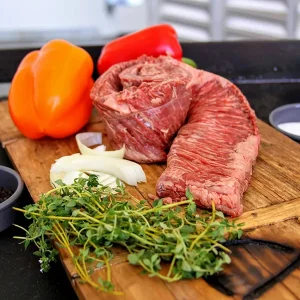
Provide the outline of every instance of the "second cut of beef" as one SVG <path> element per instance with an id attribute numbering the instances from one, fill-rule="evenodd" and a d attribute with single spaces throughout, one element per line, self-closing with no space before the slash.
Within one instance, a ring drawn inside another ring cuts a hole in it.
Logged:
<path id="1" fill-rule="evenodd" d="M 157 182 L 157 194 L 161 197 L 171 197 L 173 201 L 177 201 L 184 197 L 187 188 L 189 188 L 197 205 L 207 208 L 211 207 L 214 200 L 216 208 L 234 217 L 238 216 L 243 212 L 242 197 L 247 188 L 251 178 L 252 168 L 257 158 L 260 140 L 255 115 L 244 96 L 236 86 L 220 76 L 203 71 L 190 70 L 192 74 L 192 78 L 188 86 L 192 91 L 192 100 L 187 123 L 180 130 L 172 145 L 168 156 L 167 167 Z"/>
<path id="2" fill-rule="evenodd" d="M 186 70 L 178 67 L 178 62 L 172 58 L 166 57 L 155 58 L 144 56 L 136 60 L 117 64 L 104 73 L 96 82 L 91 92 L 91 97 L 95 106 L 98 110 L 105 123 L 108 137 L 112 145 L 115 149 L 119 149 L 125 144 L 126 150 L 125 157 L 140 163 L 149 163 L 166 161 L 168 152 L 172 141 L 179 128 L 184 124 L 190 104 L 191 94 L 191 90 L 186 88 L 186 84 L 189 82 L 191 74 Z"/>

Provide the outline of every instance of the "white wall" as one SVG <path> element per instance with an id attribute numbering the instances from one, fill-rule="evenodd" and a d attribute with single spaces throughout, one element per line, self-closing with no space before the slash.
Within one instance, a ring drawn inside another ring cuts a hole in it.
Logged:
<path id="1" fill-rule="evenodd" d="M 27 31 L 51 31 L 56 30 L 60 31 L 71 30 L 81 30 L 87 32 L 87 30 L 93 30 L 102 36 L 109 36 L 117 34 L 120 32 L 132 31 L 147 26 L 147 15 L 146 2 L 142 5 L 135 7 L 117 7 L 112 15 L 108 15 L 104 0 L 0 0 L 0 33 L 5 31 L 7 32 L 12 30 L 22 32 L 26 35 Z"/>

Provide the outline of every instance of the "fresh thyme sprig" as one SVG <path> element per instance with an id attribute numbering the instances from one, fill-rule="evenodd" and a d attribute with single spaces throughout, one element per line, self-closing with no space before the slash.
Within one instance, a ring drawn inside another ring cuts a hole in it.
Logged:
<path id="1" fill-rule="evenodd" d="M 162 199 L 154 201 L 152 208 L 145 200 L 133 202 L 131 196 L 127 194 L 123 185 L 117 181 L 118 187 L 113 189 L 99 184 L 95 175 L 90 175 L 88 179 L 78 177 L 71 186 L 57 180 L 58 187 L 42 195 L 39 201 L 22 209 L 14 208 L 24 213 L 25 217 L 33 221 L 28 229 L 22 228 L 26 233 L 26 237 L 14 237 L 23 240 L 26 248 L 30 243 L 34 243 L 38 249 L 34 254 L 40 257 L 41 271 L 48 271 L 58 252 L 53 245 L 65 248 L 72 259 L 81 280 L 100 290 L 117 294 L 112 283 L 109 260 L 113 257 L 111 250 L 112 245 L 121 245 L 129 251 L 128 259 L 129 263 L 140 266 L 151 276 L 156 276 L 169 282 L 177 281 L 183 278 L 197 278 L 211 275 L 222 270 L 223 265 L 230 263 L 230 250 L 223 245 L 225 238 L 240 238 L 242 234 L 241 224 L 237 225 L 228 221 L 221 212 L 217 212 L 213 203 L 211 212 L 205 211 L 199 215 L 191 193 L 187 191 L 187 200 L 172 204 L 164 205 Z M 106 268 L 106 278 L 99 278 L 97 283 L 90 277 L 94 267 L 99 268 Z M 168 272 L 161 272 L 163 262 L 169 262 Z M 75 246 L 80 246 L 79 254 L 75 250 Z"/>

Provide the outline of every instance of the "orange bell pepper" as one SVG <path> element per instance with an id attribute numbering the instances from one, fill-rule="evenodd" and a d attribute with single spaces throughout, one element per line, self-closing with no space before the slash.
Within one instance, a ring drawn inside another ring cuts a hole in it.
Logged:
<path id="1" fill-rule="evenodd" d="M 49 136 L 55 138 L 63 138 L 75 133 L 81 129 L 88 121 L 92 110 L 92 102 L 89 95 L 94 82 L 92 81 L 93 63 L 91 56 L 83 49 L 63 40 L 53 40 L 44 45 L 40 50 L 33 51 L 26 55 L 20 64 L 13 78 L 9 94 L 9 109 L 11 117 L 14 123 L 24 136 L 33 139 L 37 139 L 45 136 Z"/>

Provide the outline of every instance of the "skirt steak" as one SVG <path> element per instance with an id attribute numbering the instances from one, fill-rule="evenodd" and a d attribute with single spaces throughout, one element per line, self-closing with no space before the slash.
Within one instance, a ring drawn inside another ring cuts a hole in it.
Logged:
<path id="1" fill-rule="evenodd" d="M 167 160 L 167 167 L 157 182 L 157 195 L 162 198 L 169 197 L 174 201 L 178 201 L 185 196 L 185 191 L 189 188 L 197 205 L 207 208 L 211 207 L 213 200 L 217 209 L 234 217 L 239 216 L 243 210 L 241 199 L 251 179 L 252 169 L 257 157 L 260 140 L 257 127 L 255 114 L 244 96 L 236 86 L 227 80 L 214 74 L 193 68 L 169 57 L 154 58 L 144 56 L 136 60 L 118 64 L 112 67 L 98 79 L 93 88 L 91 94 L 94 104 L 99 111 L 105 121 L 108 135 L 115 149 L 126 144 L 126 158 L 141 162 L 158 162 Z M 172 141 L 179 128 L 176 138 Z"/>
<path id="2" fill-rule="evenodd" d="M 192 101 L 188 116 L 187 124 L 180 129 L 171 147 L 167 161 L 167 167 L 157 182 L 157 193 L 159 197 L 171 197 L 173 201 L 177 201 L 184 197 L 187 187 L 191 191 L 198 206 L 209 208 L 214 200 L 216 208 L 233 217 L 241 215 L 243 211 L 243 207 L 241 201 L 243 194 L 246 190 L 251 179 L 252 167 L 255 163 L 258 152 L 260 141 L 255 115 L 245 97 L 236 86 L 222 77 L 203 71 L 192 71 L 193 77 L 188 86 L 192 91 Z"/>
<path id="3" fill-rule="evenodd" d="M 178 62 L 171 58 L 161 57 L 156 59 L 151 57 L 143 56 L 136 60 L 117 64 L 103 74 L 96 82 L 91 92 L 91 97 L 95 106 L 98 110 L 106 125 L 107 134 L 114 149 L 120 149 L 125 143 L 126 149 L 125 158 L 141 163 L 163 162 L 167 160 L 167 155 L 172 141 L 179 128 L 184 124 L 190 104 L 191 96 L 191 90 L 186 88 L 186 84 L 189 82 L 191 74 L 187 70 L 177 67 Z"/>

